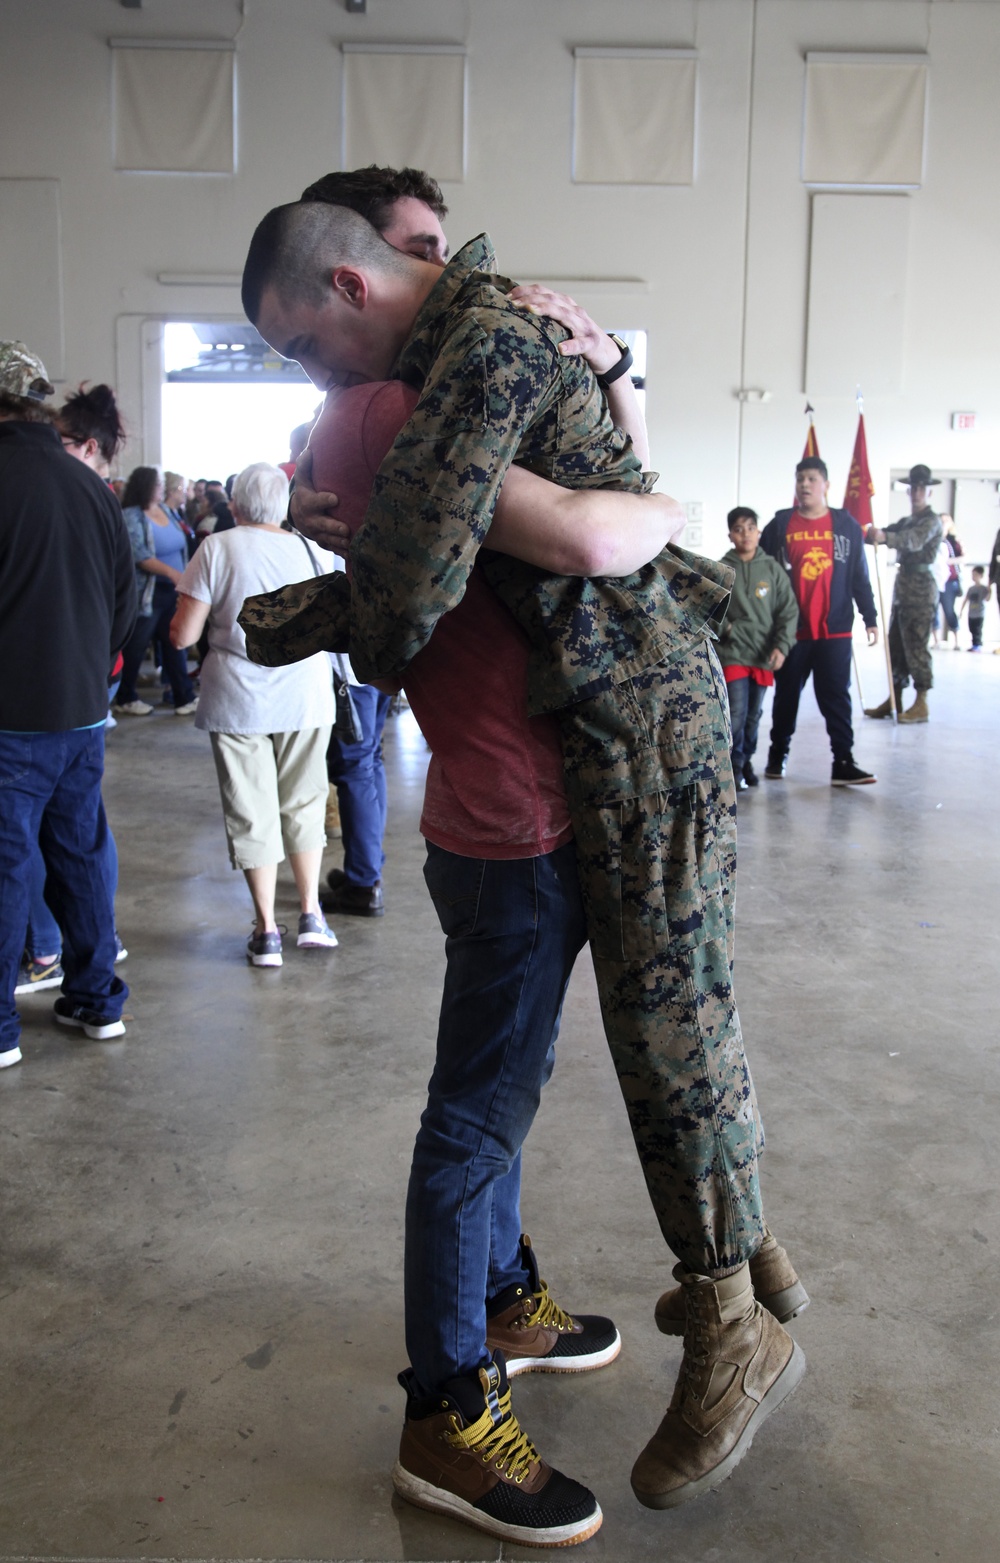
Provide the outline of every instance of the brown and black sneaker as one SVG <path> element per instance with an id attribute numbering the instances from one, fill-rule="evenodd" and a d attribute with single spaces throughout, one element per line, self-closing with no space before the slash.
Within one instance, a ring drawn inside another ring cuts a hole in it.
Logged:
<path id="1" fill-rule="evenodd" d="M 612 1321 L 604 1316 L 569 1314 L 552 1299 L 545 1281 L 539 1277 L 537 1261 L 528 1235 L 522 1235 L 520 1243 L 522 1261 L 529 1276 L 524 1282 L 510 1286 L 487 1304 L 487 1347 L 504 1353 L 508 1378 L 529 1371 L 572 1373 L 589 1371 L 606 1365 L 617 1357 L 621 1348 L 620 1334 Z"/>
<path id="2" fill-rule="evenodd" d="M 546 1464 L 521 1429 L 512 1410 L 503 1356 L 499 1352 L 485 1369 L 448 1382 L 438 1396 L 417 1397 L 411 1369 L 398 1376 L 408 1396 L 406 1419 L 392 1481 L 398 1495 L 415 1505 L 459 1519 L 498 1538 L 526 1545 L 552 1547 L 575 1545 L 595 1534 L 602 1524 L 602 1512 L 591 1491 Z"/>
<path id="3" fill-rule="evenodd" d="M 757 1301 L 784 1325 L 809 1307 L 809 1296 L 799 1279 L 785 1250 L 765 1226 L 763 1243 L 749 1262 L 750 1278 Z M 663 1293 L 655 1305 L 655 1321 L 661 1333 L 680 1336 L 684 1333 L 686 1312 L 684 1287 L 678 1286 Z"/>
<path id="4" fill-rule="evenodd" d="M 687 1317 L 684 1338 L 684 1354 L 673 1397 L 658 1429 L 635 1462 L 630 1480 L 637 1500 L 651 1509 L 673 1508 L 712 1489 L 728 1477 L 747 1452 L 759 1427 L 796 1387 L 805 1371 L 805 1355 L 774 1317 L 755 1300 L 746 1264 L 733 1275 L 717 1281 L 676 1268 L 674 1272 L 684 1291 Z"/>

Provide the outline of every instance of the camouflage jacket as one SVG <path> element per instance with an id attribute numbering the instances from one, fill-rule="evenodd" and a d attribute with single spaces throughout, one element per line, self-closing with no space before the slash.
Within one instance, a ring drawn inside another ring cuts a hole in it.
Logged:
<path id="1" fill-rule="evenodd" d="M 592 371 L 581 359 L 557 352 L 566 332 L 554 321 L 530 315 L 507 299 L 512 283 L 496 274 L 493 248 L 485 234 L 460 249 L 424 302 L 394 372 L 421 391 L 420 400 L 380 468 L 362 528 L 352 543 L 349 627 L 347 582 L 341 577 L 249 601 L 241 618 L 252 659 L 271 663 L 309 654 L 321 642 L 328 649 L 350 649 L 353 668 L 362 680 L 398 675 L 428 640 L 439 617 L 458 603 L 487 533 L 503 477 L 513 460 L 568 487 L 605 486 L 642 492 L 656 480 L 642 471 L 626 432 L 614 427 Z M 481 559 L 487 578 L 527 633 L 532 646 L 528 708 L 533 714 L 570 705 L 684 651 L 704 634 L 727 600 L 732 574 L 725 566 L 671 548 L 627 579 L 558 577 L 485 549 Z M 293 595 L 299 605 L 293 625 L 279 622 Z"/>
<path id="2" fill-rule="evenodd" d="M 943 526 L 940 516 L 929 506 L 925 506 L 920 512 L 885 527 L 886 544 L 897 551 L 897 563 L 904 573 L 933 568 L 943 536 Z"/>

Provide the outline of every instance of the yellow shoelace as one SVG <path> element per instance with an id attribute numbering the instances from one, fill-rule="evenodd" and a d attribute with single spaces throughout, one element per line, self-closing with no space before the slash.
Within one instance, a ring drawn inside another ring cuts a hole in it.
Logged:
<path id="1" fill-rule="evenodd" d="M 541 1290 L 533 1294 L 536 1308 L 530 1319 L 531 1324 L 555 1328 L 563 1333 L 573 1332 L 575 1321 L 554 1300 L 549 1294 L 546 1282 L 541 1278 L 540 1283 Z"/>
<path id="2" fill-rule="evenodd" d="M 531 1442 L 521 1429 L 511 1407 L 510 1390 L 497 1401 L 502 1419 L 499 1425 L 495 1427 L 489 1409 L 475 1424 L 465 1428 L 459 1428 L 457 1418 L 452 1417 L 452 1431 L 446 1434 L 447 1441 L 455 1448 L 466 1449 L 480 1457 L 485 1465 L 493 1465 L 498 1474 L 505 1474 L 518 1485 L 527 1475 L 532 1464 L 540 1459 Z"/>

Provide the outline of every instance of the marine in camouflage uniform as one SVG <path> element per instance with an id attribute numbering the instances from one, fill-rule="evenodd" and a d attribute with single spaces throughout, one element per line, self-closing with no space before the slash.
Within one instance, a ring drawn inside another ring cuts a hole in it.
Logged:
<path id="1" fill-rule="evenodd" d="M 943 526 L 940 516 L 926 503 L 914 514 L 884 528 L 886 544 L 897 551 L 898 569 L 894 588 L 889 630 L 889 649 L 898 710 L 901 693 L 911 679 L 918 695 L 933 688 L 932 660 L 929 644 L 939 600 L 939 588 L 934 566 L 943 536 Z"/>
<path id="2" fill-rule="evenodd" d="M 379 471 L 363 527 L 352 544 L 353 590 L 341 575 L 249 601 L 241 618 L 254 660 L 280 663 L 318 648 L 347 649 L 362 680 L 398 676 L 429 637 L 438 618 L 460 600 L 475 559 L 530 639 L 529 711 L 556 713 L 561 726 L 568 794 L 604 1023 L 652 1202 L 667 1242 L 688 1269 L 720 1278 L 754 1255 L 763 1236 L 757 1168 L 762 1135 L 732 990 L 735 803 L 726 692 L 712 642 L 733 578 L 727 566 L 670 548 L 643 569 L 624 579 L 558 578 L 483 547 L 503 476 L 513 460 L 567 487 L 603 486 L 640 491 L 650 486 L 623 431 L 614 429 L 591 371 L 581 360 L 558 353 L 563 328 L 511 306 L 486 236 L 460 249 L 424 302 L 394 370 L 421 392 L 420 401 Z"/>

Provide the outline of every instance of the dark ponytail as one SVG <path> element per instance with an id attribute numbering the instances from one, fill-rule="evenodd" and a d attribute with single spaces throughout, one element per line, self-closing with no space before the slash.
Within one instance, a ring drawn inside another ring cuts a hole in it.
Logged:
<path id="1" fill-rule="evenodd" d="M 68 397 L 56 418 L 60 433 L 76 445 L 83 445 L 90 439 L 96 440 L 100 453 L 106 462 L 111 463 L 124 442 L 126 435 L 113 390 L 107 384 L 98 384 L 88 391 L 83 384 L 76 393 Z"/>

